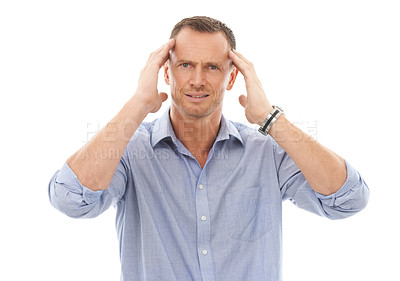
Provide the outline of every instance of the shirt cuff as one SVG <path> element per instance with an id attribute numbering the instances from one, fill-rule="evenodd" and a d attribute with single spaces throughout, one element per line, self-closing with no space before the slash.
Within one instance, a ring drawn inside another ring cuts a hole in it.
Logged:
<path id="1" fill-rule="evenodd" d="M 56 178 L 56 183 L 61 184 L 71 192 L 73 193 L 82 195 L 83 200 L 88 204 L 94 203 L 94 202 L 98 201 L 104 190 L 94 191 L 82 185 L 76 175 L 65 161 L 63 166 L 59 172 Z"/>
<path id="2" fill-rule="evenodd" d="M 348 195 L 356 191 L 357 189 L 362 188 L 362 181 L 361 177 L 357 171 L 345 160 L 346 167 L 347 171 L 347 177 L 345 182 L 339 190 L 335 193 L 328 195 L 324 195 L 314 191 L 316 195 L 325 205 L 330 206 L 338 206 L 342 203 L 340 199 L 346 197 L 346 200 L 348 200 Z"/>

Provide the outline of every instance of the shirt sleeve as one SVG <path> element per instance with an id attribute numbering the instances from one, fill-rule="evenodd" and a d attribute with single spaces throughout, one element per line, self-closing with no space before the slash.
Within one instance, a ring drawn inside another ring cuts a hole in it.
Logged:
<path id="1" fill-rule="evenodd" d="M 127 180 L 127 169 L 123 158 L 121 158 L 110 184 L 107 189 L 104 190 L 94 191 L 82 185 L 75 174 L 66 162 L 61 169 L 55 173 L 50 181 L 48 190 L 50 202 L 56 209 L 69 216 L 75 218 L 90 218 L 98 216 L 106 210 L 112 205 L 114 205 L 124 196 Z"/>
<path id="2" fill-rule="evenodd" d="M 359 173 L 345 160 L 347 171 L 347 177 L 345 182 L 341 188 L 335 193 L 330 195 L 324 195 L 317 192 L 312 189 L 299 169 L 292 159 L 283 151 L 277 153 L 276 161 L 278 159 L 277 163 L 278 179 L 283 200 L 288 199 L 297 206 L 313 213 L 332 219 L 340 219 L 348 217 L 355 214 L 365 208 L 368 202 L 369 196 L 369 188 Z"/>

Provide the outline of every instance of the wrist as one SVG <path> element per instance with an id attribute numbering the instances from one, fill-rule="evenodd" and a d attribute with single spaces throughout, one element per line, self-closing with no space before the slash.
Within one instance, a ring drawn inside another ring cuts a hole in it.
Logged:
<path id="1" fill-rule="evenodd" d="M 145 100 L 140 97 L 140 95 L 134 94 L 128 101 L 125 106 L 126 106 L 131 113 L 134 113 L 138 119 L 142 119 L 142 120 L 150 113 L 152 109 L 149 104 Z"/>
<path id="2" fill-rule="evenodd" d="M 135 109 L 138 112 L 145 117 L 150 113 L 153 112 L 155 107 L 156 107 L 155 102 L 157 99 L 157 97 L 153 97 L 152 95 L 149 95 L 145 92 L 139 92 L 137 91 L 131 98 L 129 102 Z"/>
<path id="3" fill-rule="evenodd" d="M 257 121 L 253 122 L 261 127 L 265 120 L 268 116 L 274 109 L 273 106 L 269 105 L 266 108 L 256 115 L 254 116 L 258 116 L 253 120 L 255 120 Z"/>
<path id="4" fill-rule="evenodd" d="M 267 135 L 274 124 L 280 116 L 284 114 L 282 109 L 280 107 L 276 106 L 272 106 L 272 111 L 270 111 L 270 112 L 260 125 L 259 132 L 265 135 Z"/>

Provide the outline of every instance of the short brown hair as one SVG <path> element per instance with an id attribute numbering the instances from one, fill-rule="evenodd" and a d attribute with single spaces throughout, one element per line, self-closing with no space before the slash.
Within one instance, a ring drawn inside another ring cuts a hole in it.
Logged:
<path id="1" fill-rule="evenodd" d="M 203 16 L 196 16 L 194 17 L 186 18 L 177 23 L 174 27 L 171 32 L 170 39 L 175 38 L 181 30 L 182 28 L 187 27 L 199 32 L 205 32 L 212 33 L 222 31 L 225 35 L 229 44 L 232 49 L 236 49 L 236 42 L 235 37 L 231 29 L 224 24 L 220 21 L 209 17 Z"/>

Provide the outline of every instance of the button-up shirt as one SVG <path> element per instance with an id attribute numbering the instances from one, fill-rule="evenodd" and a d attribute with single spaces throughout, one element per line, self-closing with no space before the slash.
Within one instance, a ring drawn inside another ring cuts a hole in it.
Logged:
<path id="1" fill-rule="evenodd" d="M 327 196 L 317 193 L 312 189 L 294 162 L 270 136 L 265 136 L 242 124 L 229 121 L 222 116 L 220 128 L 203 169 L 189 151 L 175 136 L 167 110 L 158 120 L 140 125 L 127 146 L 108 188 L 101 191 L 93 191 L 82 185 L 75 174 L 66 163 L 52 178 L 49 185 L 50 202 L 58 209 L 69 216 L 79 218 L 97 217 L 112 205 L 116 207 L 116 226 L 120 245 L 121 281 L 136 280 L 151 281 L 155 280 L 238 281 L 281 280 L 282 212 L 282 200 L 289 199 L 297 206 L 319 215 L 334 219 L 341 219 L 354 214 L 364 208 L 368 200 L 369 190 L 357 171 L 346 162 L 347 178 L 343 186 L 334 194 Z"/>

